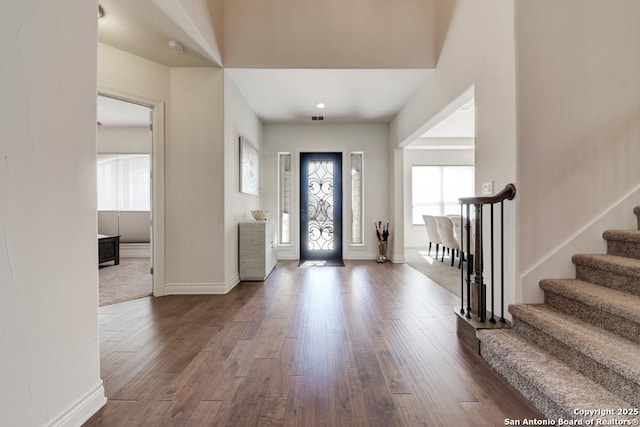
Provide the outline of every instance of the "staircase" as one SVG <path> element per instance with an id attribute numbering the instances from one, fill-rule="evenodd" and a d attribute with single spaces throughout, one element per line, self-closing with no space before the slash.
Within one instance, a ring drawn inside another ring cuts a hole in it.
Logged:
<path id="1" fill-rule="evenodd" d="M 576 279 L 546 279 L 539 283 L 545 294 L 544 304 L 510 305 L 509 310 L 513 319 L 513 329 L 486 329 L 477 331 L 482 357 L 499 372 L 549 419 L 580 420 L 605 420 L 605 422 L 625 421 L 633 426 L 633 420 L 640 420 L 640 416 L 637 412 L 640 407 L 640 206 L 633 211 L 638 217 L 639 230 L 619 231 L 604 231 L 603 236 L 607 243 L 607 254 L 588 255 L 584 254 L 574 255 L 572 260 L 576 267 Z M 597 423 L 592 425 L 625 425 L 624 424 Z M 596 414 L 588 414 L 587 410 L 597 410 Z"/>

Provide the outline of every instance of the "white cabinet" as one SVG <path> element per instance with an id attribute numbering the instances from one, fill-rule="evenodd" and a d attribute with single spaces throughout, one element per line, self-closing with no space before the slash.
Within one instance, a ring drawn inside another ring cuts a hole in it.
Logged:
<path id="1" fill-rule="evenodd" d="M 276 226 L 275 221 L 256 221 L 254 222 L 244 222 L 239 224 L 239 272 L 240 280 L 245 281 L 264 281 L 274 268 L 277 260 Z"/>

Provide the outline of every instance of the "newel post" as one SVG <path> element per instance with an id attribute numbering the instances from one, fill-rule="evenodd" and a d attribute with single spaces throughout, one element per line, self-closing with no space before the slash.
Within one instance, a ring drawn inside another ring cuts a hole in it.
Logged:
<path id="1" fill-rule="evenodd" d="M 483 276 L 483 237 L 482 204 L 474 204 L 475 214 L 475 252 L 473 269 L 474 271 L 474 277 L 471 288 L 471 303 L 472 313 L 476 315 L 479 321 L 484 321 L 486 310 L 486 285 Z"/>

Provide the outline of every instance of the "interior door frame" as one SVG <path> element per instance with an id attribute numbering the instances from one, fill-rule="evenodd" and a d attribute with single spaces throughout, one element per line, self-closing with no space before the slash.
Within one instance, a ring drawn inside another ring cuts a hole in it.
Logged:
<path id="1" fill-rule="evenodd" d="M 165 137 L 165 102 L 147 99 L 140 97 L 127 95 L 110 90 L 98 88 L 97 95 L 113 98 L 119 100 L 144 106 L 150 108 L 152 112 L 152 130 L 151 169 L 152 173 L 151 186 L 151 240 L 150 244 L 151 256 L 151 264 L 153 269 L 152 280 L 153 295 L 157 297 L 165 295 L 164 285 L 165 281 L 165 208 L 164 191 L 165 185 L 164 176 L 165 172 L 164 167 L 165 161 L 164 157 Z"/>
<path id="2" fill-rule="evenodd" d="M 306 151 L 298 153 L 299 169 L 298 190 L 298 223 L 299 235 L 298 239 L 299 245 L 299 256 L 300 260 L 326 259 L 338 259 L 342 260 L 344 255 L 344 237 L 343 232 L 344 226 L 343 222 L 344 198 L 344 153 L 340 151 L 331 150 L 327 151 Z M 306 174 L 303 157 L 314 155 L 339 160 L 340 168 L 340 174 L 333 174 L 338 178 L 334 180 L 334 187 L 339 190 L 339 209 L 334 209 L 334 234 L 338 236 L 334 241 L 336 254 L 328 258 L 322 252 L 315 255 L 309 254 L 303 246 L 305 231 L 303 227 L 302 215 L 303 193 L 306 189 L 301 183 Z"/>

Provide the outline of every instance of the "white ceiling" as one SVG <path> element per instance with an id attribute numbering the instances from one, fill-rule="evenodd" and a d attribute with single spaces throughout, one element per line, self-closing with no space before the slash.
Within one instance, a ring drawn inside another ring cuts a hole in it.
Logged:
<path id="1" fill-rule="evenodd" d="M 474 108 L 469 110 L 456 110 L 436 124 L 422 135 L 422 138 L 475 138 L 475 112 Z"/>
<path id="2" fill-rule="evenodd" d="M 434 72 L 428 69 L 233 69 L 227 68 L 226 72 L 259 118 L 266 123 L 312 123 L 311 116 L 323 116 L 325 121 L 316 123 L 375 122 L 380 123 L 389 122 Z M 172 0 L 100 0 L 106 16 L 99 21 L 98 38 L 101 42 L 170 67 L 218 66 L 216 60 L 217 46 L 212 51 L 198 36 L 202 31 L 190 31 L 183 15 L 169 17 Z M 99 106 L 99 121 L 106 126 L 118 123 L 122 125 L 140 125 L 142 119 L 123 119 L 127 113 L 119 113 L 114 102 L 106 102 L 107 106 Z M 468 123 L 464 131 L 458 130 L 452 131 L 443 124 L 441 129 L 432 129 L 433 135 L 444 136 L 448 133 L 457 137 L 470 132 Z M 177 41 L 185 47 L 183 54 L 172 51 L 167 43 L 171 40 Z M 315 107 L 319 101 L 327 105 L 323 111 Z"/>
<path id="3" fill-rule="evenodd" d="M 100 4 L 106 14 L 98 22 L 98 38 L 99 42 L 115 47 L 169 67 L 191 67 L 216 66 L 212 53 L 205 50 L 200 43 L 194 41 L 188 30 L 176 23 L 176 18 L 170 18 L 164 10 L 162 6 L 164 2 L 160 0 L 100 0 Z M 178 53 L 170 49 L 168 41 L 175 41 L 182 45 L 184 49 L 182 53 Z"/>
<path id="4" fill-rule="evenodd" d="M 425 83 L 432 71 L 419 69 L 237 69 L 226 69 L 227 74 L 239 89 L 250 106 L 265 123 L 280 122 L 296 123 L 312 122 L 311 116 L 323 116 L 325 122 L 389 122 L 393 117 L 408 101 L 419 86 Z M 327 106 L 323 109 L 315 108 L 320 101 Z"/>
<path id="5" fill-rule="evenodd" d="M 113 98 L 102 96 L 97 96 L 97 120 L 100 126 L 111 127 L 148 127 L 150 123 L 150 108 L 136 104 L 119 100 Z"/>

